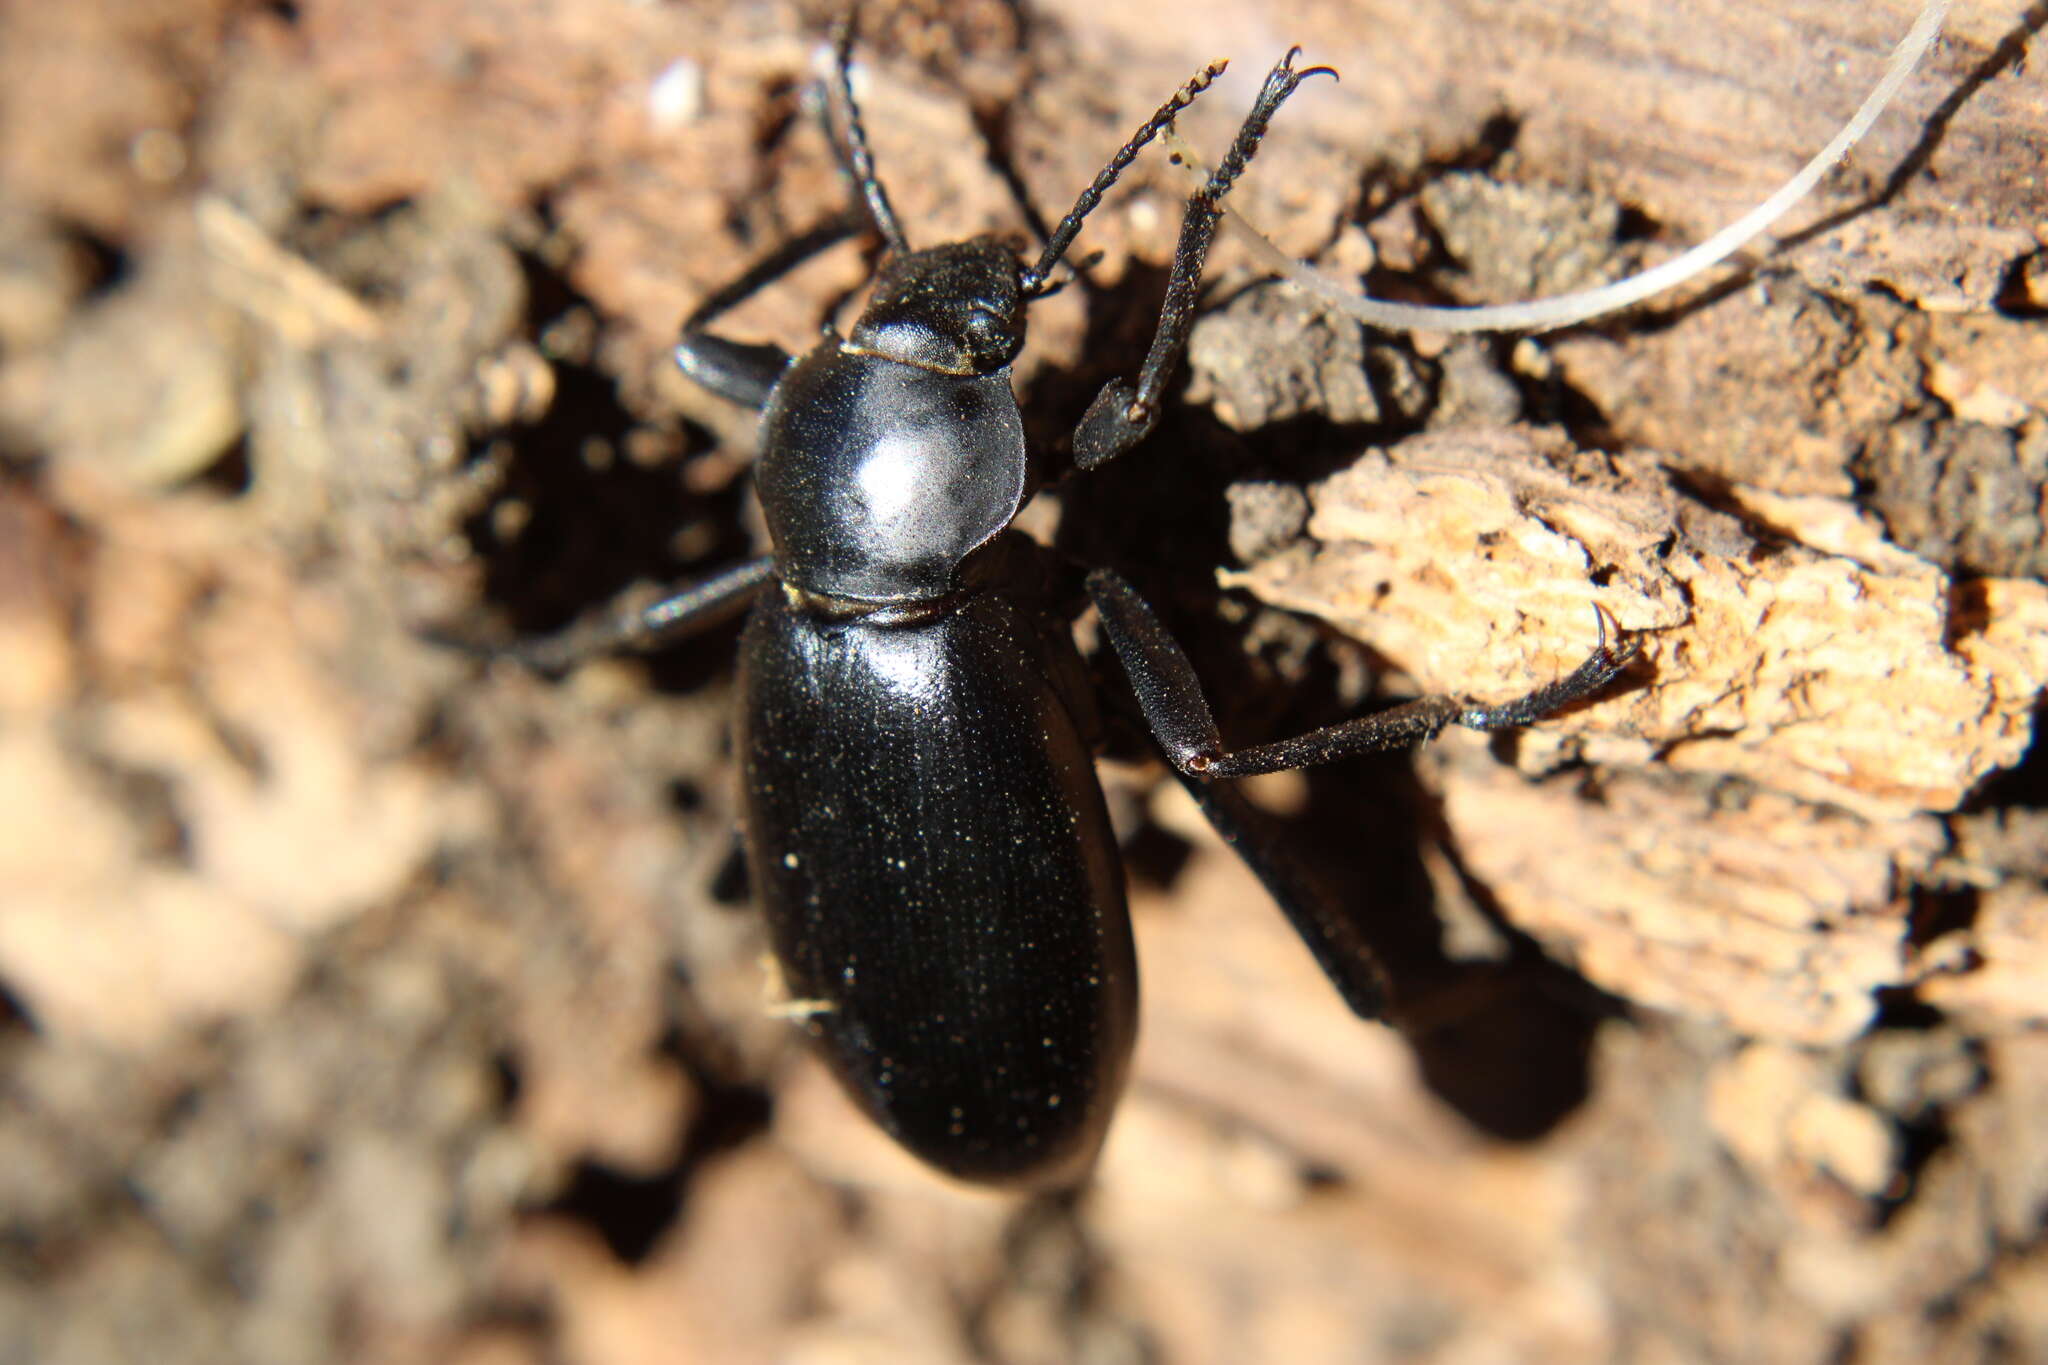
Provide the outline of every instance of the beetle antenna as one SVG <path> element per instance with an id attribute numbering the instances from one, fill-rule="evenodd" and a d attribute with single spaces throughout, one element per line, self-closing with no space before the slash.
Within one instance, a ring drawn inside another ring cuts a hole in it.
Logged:
<path id="1" fill-rule="evenodd" d="M 1227 61 L 1211 62 L 1181 87 L 1119 150 L 1085 190 L 1051 234 L 1037 263 L 1022 273 L 1020 285 L 1027 298 L 1042 297 L 1052 291 L 1047 278 L 1075 238 L 1083 222 L 1141 150 L 1171 124 L 1179 112 L 1189 106 L 1225 70 Z"/>
<path id="2" fill-rule="evenodd" d="M 885 190 L 875 172 L 860 111 L 853 93 L 851 78 L 851 49 L 857 31 L 859 4 L 851 4 L 833 30 L 833 83 L 845 120 L 843 145 L 835 138 L 835 146 L 843 151 L 847 170 L 858 185 L 876 227 L 893 253 L 904 254 L 910 250 Z"/>

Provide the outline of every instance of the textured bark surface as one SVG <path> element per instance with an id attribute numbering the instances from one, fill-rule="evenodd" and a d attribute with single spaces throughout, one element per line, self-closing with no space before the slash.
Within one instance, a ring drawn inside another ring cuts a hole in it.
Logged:
<path id="1" fill-rule="evenodd" d="M 1135 1079 L 1093 1187 L 1070 1205 L 947 1188 L 862 1124 L 770 1006 L 760 931 L 731 875 L 730 631 L 549 680 L 426 641 L 547 631 L 637 585 L 689 577 L 752 551 L 751 422 L 670 373 L 677 320 L 745 261 L 837 209 L 843 189 L 801 97 L 829 5 L 18 0 L 0 18 L 0 1361 L 1217 1361 L 1920 1361 L 2048 1356 L 2048 790 L 2035 731 L 2048 674 L 2048 105 L 2037 73 L 2042 5 L 1971 4 L 1852 162 L 1786 223 L 1783 247 L 1636 316 L 1533 341 L 1379 337 L 1317 314 L 1220 241 L 1189 370 L 1152 442 L 1027 512 L 1034 535 L 1133 578 L 1187 643 L 1232 742 L 1256 743 L 1422 689 L 1508 697 L 1575 665 L 1605 612 L 1643 651 L 1612 692 L 1540 726 L 1253 785 L 1386 962 L 1401 1030 L 1356 1021 L 1137 736 L 1106 661 L 1106 779 L 1131 866 L 1146 1014 Z M 1213 157 L 1268 62 L 1292 42 L 1343 72 L 1287 106 L 1237 197 L 1280 244 L 1389 296 L 1463 303 L 1579 286 L 1672 254 L 1752 205 L 1825 140 L 1876 78 L 1911 4 L 1499 2 L 1125 5 L 870 3 L 860 89 L 878 161 L 916 244 L 1058 214 L 1130 129 L 1206 60 L 1235 65 L 1181 127 Z M 1085 230 L 1090 279 L 1039 306 L 1018 383 L 1047 473 L 1094 392 L 1139 363 L 1162 293 L 1186 179 L 1150 153 Z M 733 314 L 732 333 L 804 347 L 867 278 L 862 248 L 843 245 Z"/>

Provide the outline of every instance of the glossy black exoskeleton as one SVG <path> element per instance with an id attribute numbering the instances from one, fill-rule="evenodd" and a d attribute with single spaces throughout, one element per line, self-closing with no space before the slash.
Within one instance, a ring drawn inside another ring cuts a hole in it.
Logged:
<path id="1" fill-rule="evenodd" d="M 742 638 L 739 735 L 749 862 L 793 1007 L 852 1097 L 894 1138 L 933 1166 L 964 1179 L 1042 1187 L 1074 1183 L 1090 1169 L 1125 1077 L 1136 1024 L 1136 972 L 1117 849 L 1085 737 L 1090 697 L 1066 624 L 1035 604 L 1021 552 L 1004 533 L 1028 494 L 1025 432 L 1008 371 L 1024 340 L 1026 306 L 1053 289 L 1051 275 L 1086 216 L 1130 160 L 1221 72 L 1212 65 L 1176 93 L 1111 160 L 1027 268 L 991 238 L 910 251 L 872 167 L 847 80 L 847 33 L 841 31 L 837 67 L 846 160 L 889 251 L 858 325 L 800 357 L 712 336 L 705 324 L 801 254 L 851 228 L 816 233 L 706 302 L 686 324 L 677 360 L 701 384 L 764 410 L 756 481 L 774 551 L 614 625 L 604 638 L 545 642 L 522 653 L 549 666 L 601 645 L 658 643 L 749 597 L 757 597 Z M 1605 641 L 1571 677 L 1501 706 L 1430 697 L 1281 743 L 1226 753 L 1187 659 L 1124 579 L 1098 569 L 1087 588 L 1153 735 L 1219 826 L 1261 874 L 1348 1002 L 1365 1015 L 1379 1010 L 1375 970 L 1348 924 L 1295 894 L 1281 854 L 1245 826 L 1246 809 L 1208 781 L 1294 767 L 1428 738 L 1449 723 L 1490 729 L 1524 724 L 1606 685 L 1628 656 Z M 1156 337 L 1135 384 L 1109 384 L 1074 432 L 1075 464 L 1089 470 L 1131 448 L 1149 432 L 1186 339 L 1221 200 L 1252 156 L 1273 114 L 1307 76 L 1287 56 L 1270 72 L 1227 157 L 1189 202 Z"/>

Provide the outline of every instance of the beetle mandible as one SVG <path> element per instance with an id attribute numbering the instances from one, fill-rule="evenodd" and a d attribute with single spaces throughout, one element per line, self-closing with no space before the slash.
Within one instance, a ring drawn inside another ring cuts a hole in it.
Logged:
<path id="1" fill-rule="evenodd" d="M 832 69 L 844 126 L 834 143 L 886 248 L 869 300 L 847 337 L 831 332 L 804 357 L 715 336 L 709 322 L 804 254 L 852 232 L 851 224 L 803 237 L 707 300 L 685 322 L 676 360 L 704 388 L 762 411 L 756 484 L 774 550 L 613 623 L 601 639 L 561 637 L 513 651 L 538 666 L 559 667 L 598 647 L 659 645 L 752 598 L 740 648 L 738 739 L 749 869 L 796 1014 L 853 1100 L 907 1150 L 955 1178 L 1036 1188 L 1073 1185 L 1091 1169 L 1127 1072 L 1136 1026 L 1137 976 L 1118 850 L 1084 735 L 1086 673 L 1070 636 L 1029 591 L 1037 548 L 1007 530 L 1029 494 L 1023 421 L 1010 379 L 1030 303 L 1059 287 L 1052 277 L 1087 216 L 1132 160 L 1221 74 L 1216 62 L 1189 79 L 1111 158 L 1027 266 L 994 237 L 911 250 L 873 166 L 849 81 L 851 23 L 839 26 Z M 1291 894 L 1282 868 L 1236 825 L 1246 808 L 1209 782 L 1293 768 L 1428 739 L 1449 724 L 1488 730 L 1524 725 L 1603 688 L 1629 660 L 1632 644 L 1606 638 L 1571 675 L 1503 704 L 1430 696 L 1277 743 L 1226 751 L 1187 657 L 1124 578 L 1098 568 L 1086 588 L 1154 739 L 1210 816 L 1251 860 L 1346 1001 L 1367 1018 L 1380 1012 L 1376 975 L 1355 935 Z M 1323 67 L 1295 68 L 1296 50 L 1273 67 L 1218 168 L 1188 200 L 1155 336 L 1135 381 L 1108 384 L 1073 431 L 1073 463 L 1085 472 L 1132 449 L 1151 431 L 1191 328 L 1203 266 L 1228 194 L 1284 101 Z"/>

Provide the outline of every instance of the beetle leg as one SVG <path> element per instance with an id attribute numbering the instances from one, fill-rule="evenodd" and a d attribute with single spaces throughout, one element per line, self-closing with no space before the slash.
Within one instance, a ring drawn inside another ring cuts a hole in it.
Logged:
<path id="1" fill-rule="evenodd" d="M 1256 151 L 1275 112 L 1303 81 L 1316 74 L 1336 75 L 1325 66 L 1296 71 L 1291 64 L 1299 49 L 1289 52 L 1270 73 L 1227 154 L 1221 160 L 1205 185 L 1188 200 L 1157 330 L 1135 385 L 1118 379 L 1105 386 L 1076 428 L 1072 443 L 1075 462 L 1082 470 L 1093 469 L 1133 447 L 1153 430 L 1166 384 L 1184 351 L 1191 330 L 1203 266 L 1222 215 L 1221 202 Z"/>
<path id="2" fill-rule="evenodd" d="M 486 644 L 441 632 L 431 636 L 438 643 L 475 654 L 511 658 L 542 672 L 560 672 L 597 655 L 623 650 L 649 652 L 725 618 L 748 601 L 773 577 L 773 557 L 764 556 L 739 564 L 643 606 L 615 603 L 603 612 L 550 635 L 506 645 Z"/>
<path id="3" fill-rule="evenodd" d="M 709 323 L 816 254 L 854 235 L 861 226 L 860 216 L 849 210 L 787 241 L 703 301 L 685 321 L 674 357 L 684 373 L 703 387 L 733 401 L 755 409 L 764 408 L 774 386 L 791 361 L 790 355 L 774 344 L 735 342 L 708 332 Z"/>
<path id="4" fill-rule="evenodd" d="M 1257 808 L 1231 784 L 1211 783 L 1183 773 L 1179 777 L 1215 831 L 1258 877 L 1346 1004 L 1363 1019 L 1379 1019 L 1388 1016 L 1391 996 L 1388 979 L 1376 953 L 1343 900 L 1337 898 L 1325 879 L 1317 878 L 1272 819 Z"/>
<path id="5" fill-rule="evenodd" d="M 1129 678 L 1149 728 L 1174 768 L 1186 776 L 1207 780 L 1290 770 L 1369 752 L 1425 742 L 1452 724 L 1483 730 L 1514 728 L 1532 722 L 1604 689 L 1637 652 L 1633 638 L 1610 643 L 1602 614 L 1598 646 L 1572 674 L 1510 701 L 1490 706 L 1452 695 L 1425 697 L 1293 738 L 1227 752 L 1190 663 L 1148 605 L 1122 577 L 1107 569 L 1090 573 L 1086 584 L 1108 637 Z"/>
<path id="6" fill-rule="evenodd" d="M 738 343 L 708 333 L 686 334 L 673 353 L 681 371 L 702 387 L 726 399 L 757 410 L 765 407 L 772 389 L 793 358 L 773 343 L 752 344 Z"/>

